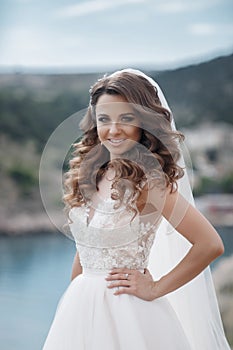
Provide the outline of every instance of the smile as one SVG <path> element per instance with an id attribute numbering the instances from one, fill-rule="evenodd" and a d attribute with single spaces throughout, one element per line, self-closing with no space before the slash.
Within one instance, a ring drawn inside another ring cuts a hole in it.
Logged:
<path id="1" fill-rule="evenodd" d="M 126 140 L 124 139 L 108 139 L 109 142 L 116 145 L 119 144 L 120 144 Z"/>

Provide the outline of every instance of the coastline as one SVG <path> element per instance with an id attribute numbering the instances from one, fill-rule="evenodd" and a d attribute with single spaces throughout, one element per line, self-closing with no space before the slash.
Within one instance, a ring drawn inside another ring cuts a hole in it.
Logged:
<path id="1" fill-rule="evenodd" d="M 34 234 L 39 232 L 42 233 L 54 233 L 58 231 L 58 229 L 50 220 L 46 212 L 36 212 L 34 213 L 24 212 L 20 213 L 10 216 L 12 217 L 2 216 L 1 214 L 0 225 L 0 235 L 4 235 L 11 236 L 21 235 Z"/>
<path id="2" fill-rule="evenodd" d="M 62 209 L 60 215 L 58 212 L 52 213 L 53 219 L 56 223 L 57 227 L 52 223 L 45 210 L 33 211 L 25 210 L 22 212 L 14 213 L 10 216 L 9 214 L 10 210 L 4 209 L 0 216 L 0 235 L 21 235 L 39 233 L 37 232 L 52 233 L 59 231 L 58 227 L 61 227 L 65 224 Z M 197 207 L 215 227 L 233 227 L 233 194 L 209 194 L 204 196 L 195 198 L 195 202 Z"/>
<path id="3" fill-rule="evenodd" d="M 195 198 L 195 203 L 197 207 L 210 222 L 215 226 L 229 226 L 227 227 L 233 226 L 233 194 L 207 194 L 200 197 Z"/>

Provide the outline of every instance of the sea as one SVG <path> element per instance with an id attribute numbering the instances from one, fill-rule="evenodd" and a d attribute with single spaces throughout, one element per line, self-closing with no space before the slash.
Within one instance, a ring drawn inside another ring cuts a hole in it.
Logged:
<path id="1" fill-rule="evenodd" d="M 0 350 L 41 350 L 56 310 L 59 301 L 69 284 L 73 259 L 75 252 L 75 246 L 74 242 L 60 233 L 37 233 L 39 234 L 14 236 L 0 235 Z M 221 227 L 217 229 L 223 240 L 225 247 L 225 252 L 223 256 L 219 258 L 211 265 L 211 269 L 214 270 L 222 258 L 233 254 L 233 227 Z"/>

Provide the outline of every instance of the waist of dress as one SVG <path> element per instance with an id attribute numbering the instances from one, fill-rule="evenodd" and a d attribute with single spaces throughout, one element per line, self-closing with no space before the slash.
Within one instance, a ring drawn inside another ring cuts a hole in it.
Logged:
<path id="1" fill-rule="evenodd" d="M 83 267 L 82 269 L 82 273 L 84 276 L 88 276 L 92 277 L 91 276 L 95 277 L 102 276 L 106 276 L 110 273 L 109 272 L 114 270 L 114 268 L 112 269 L 99 269 L 89 268 Z M 144 269 L 143 268 L 141 269 L 136 269 L 142 273 L 144 273 Z"/>

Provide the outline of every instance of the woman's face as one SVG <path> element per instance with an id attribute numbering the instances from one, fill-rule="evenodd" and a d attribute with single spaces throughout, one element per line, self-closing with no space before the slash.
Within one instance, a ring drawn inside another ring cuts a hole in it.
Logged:
<path id="1" fill-rule="evenodd" d="M 122 154 L 128 151 L 140 140 L 141 134 L 140 123 L 139 119 L 134 112 L 131 104 L 126 101 L 121 95 L 117 95 L 104 94 L 100 96 L 96 105 L 96 114 L 97 130 L 98 136 L 102 144 L 109 150 L 111 158 L 112 159 L 119 157 Z"/>

